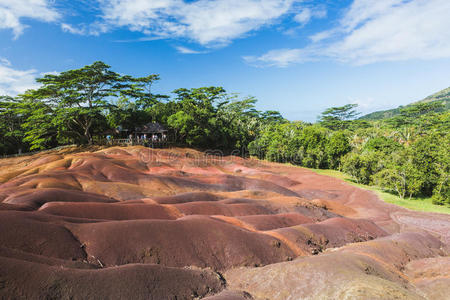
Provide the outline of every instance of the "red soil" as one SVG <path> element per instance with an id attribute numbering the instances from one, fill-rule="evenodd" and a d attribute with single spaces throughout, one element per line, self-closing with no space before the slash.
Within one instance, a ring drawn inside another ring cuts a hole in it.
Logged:
<path id="1" fill-rule="evenodd" d="M 94 219 L 113 220 L 128 220 L 151 219 L 162 219 L 173 220 L 182 215 L 176 212 L 169 207 L 156 204 L 132 204 L 124 205 L 113 203 L 100 203 L 90 202 L 86 203 L 64 202 L 49 202 L 42 206 L 39 210 L 48 214 L 78 218 Z"/>
<path id="2" fill-rule="evenodd" d="M 2 281 L 0 286 L 2 298 L 43 299 L 59 299 L 64 298 L 87 299 L 167 299 L 176 297 L 176 299 L 190 299 L 201 297 L 221 291 L 224 285 L 219 275 L 207 270 L 197 270 L 173 268 L 148 264 L 131 264 L 124 266 L 107 268 L 98 270 L 76 269 L 52 266 L 15 259 L 0 257 L 0 277 Z"/>
<path id="3" fill-rule="evenodd" d="M 445 299 L 445 287 L 450 283 L 447 260 L 450 247 L 450 219 L 448 215 L 413 212 L 380 201 L 373 193 L 350 186 L 337 179 L 319 175 L 301 168 L 233 157 L 204 157 L 202 153 L 187 149 L 154 150 L 141 147 L 116 147 L 92 152 L 69 149 L 38 154 L 34 156 L 0 160 L 0 298 L 114 298 L 189 299 L 205 297 L 209 299 L 249 299 L 253 296 L 261 299 L 314 298 L 422 298 Z M 225 272 L 225 279 L 220 275 L 216 271 Z"/>
<path id="4" fill-rule="evenodd" d="M 69 202 L 103 202 L 107 203 L 112 202 L 116 202 L 118 201 L 106 196 L 81 191 L 57 189 L 53 188 L 38 188 L 36 189 L 30 189 L 22 191 L 18 193 L 13 193 L 4 199 L 3 202 L 5 204 L 11 204 L 29 206 L 29 207 L 38 208 L 49 202 L 62 202 L 60 201 Z"/>
<path id="5" fill-rule="evenodd" d="M 84 260 L 86 256 L 80 244 L 70 231 L 62 225 L 44 221 L 34 217 L 32 213 L 24 212 L 20 212 L 0 211 L 0 245 L 12 249 L 20 250 L 29 253 L 42 255 L 53 258 L 58 258 L 70 260 Z"/>
<path id="6" fill-rule="evenodd" d="M 106 266 L 122 265 L 130 263 L 154 263 L 174 267 L 196 266 L 205 268 L 210 267 L 216 270 L 223 270 L 236 266 L 246 266 L 263 265 L 286 260 L 294 255 L 283 245 L 279 245 L 277 240 L 267 235 L 250 232 L 234 226 L 204 216 L 193 216 L 179 219 L 174 221 L 156 220 L 125 221 L 70 225 L 70 229 L 80 242 L 86 245 L 87 258 L 95 257 L 94 264 L 98 258 Z M 125 236 L 127 238 L 126 243 L 122 242 Z"/>
<path id="7" fill-rule="evenodd" d="M 313 221 L 312 219 L 308 217 L 298 213 L 285 213 L 287 214 L 265 215 L 258 215 L 252 216 L 248 214 L 244 217 L 240 217 L 239 219 L 250 225 L 254 228 L 258 230 L 268 230 L 287 227 L 290 227 L 301 224 L 309 223 Z"/>

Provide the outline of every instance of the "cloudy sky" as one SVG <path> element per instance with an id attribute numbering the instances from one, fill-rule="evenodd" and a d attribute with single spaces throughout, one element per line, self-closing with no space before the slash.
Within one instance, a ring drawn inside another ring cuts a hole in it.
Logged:
<path id="1" fill-rule="evenodd" d="M 280 110 L 290 120 L 314 121 L 324 108 L 358 102 L 363 113 L 393 107 L 418 100 L 450 85 L 450 0 L 170 0 L 0 0 L 0 94 L 14 95 L 37 86 L 33 79 L 47 73 L 76 68 L 101 60 L 111 65 L 115 71 L 136 76 L 157 73 L 163 78 L 156 87 L 159 92 L 168 93 L 178 87 L 223 86 L 229 91 L 258 97 L 260 109 Z"/>

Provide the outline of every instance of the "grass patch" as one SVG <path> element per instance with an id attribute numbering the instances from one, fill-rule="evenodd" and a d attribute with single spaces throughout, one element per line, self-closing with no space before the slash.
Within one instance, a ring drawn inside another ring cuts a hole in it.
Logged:
<path id="1" fill-rule="evenodd" d="M 436 205 L 432 203 L 431 197 L 424 198 L 422 197 L 414 197 L 410 199 L 402 199 L 396 195 L 387 192 L 380 188 L 376 186 L 371 186 L 355 183 L 350 176 L 342 172 L 334 170 L 309 169 L 319 174 L 333 177 L 341 179 L 352 185 L 368 190 L 374 191 L 383 201 L 407 208 L 413 210 L 429 212 L 445 213 L 450 214 L 450 207 L 446 206 Z"/>

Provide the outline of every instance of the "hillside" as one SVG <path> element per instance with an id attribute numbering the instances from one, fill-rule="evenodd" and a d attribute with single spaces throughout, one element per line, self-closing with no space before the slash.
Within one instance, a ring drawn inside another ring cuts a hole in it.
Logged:
<path id="1" fill-rule="evenodd" d="M 219 157 L 184 148 L 156 149 L 134 146 L 87 150 L 76 148 L 45 152 L 25 157 L 0 159 L 0 298 L 130 299 L 295 299 L 446 299 L 449 283 L 450 216 L 410 211 L 381 201 L 372 193 L 347 184 L 338 179 L 320 175 L 303 168 L 238 157 Z"/>
<path id="2" fill-rule="evenodd" d="M 445 89 L 444 89 L 434 94 L 429 96 L 422 100 L 418 101 L 412 104 L 420 103 L 424 103 L 438 101 L 450 101 L 450 87 Z"/>
<path id="3" fill-rule="evenodd" d="M 431 95 L 421 100 L 412 103 L 406 106 L 410 106 L 421 103 L 428 103 L 433 102 L 442 101 L 445 106 L 446 110 L 450 109 L 450 87 L 449 87 Z M 400 107 L 388 110 L 378 111 L 360 117 L 360 119 L 367 120 L 379 120 L 389 118 L 399 114 L 400 110 L 403 106 L 398 106 Z"/>

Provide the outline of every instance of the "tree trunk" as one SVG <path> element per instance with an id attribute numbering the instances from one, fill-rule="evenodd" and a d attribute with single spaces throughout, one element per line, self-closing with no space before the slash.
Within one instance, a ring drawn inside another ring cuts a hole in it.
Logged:
<path id="1" fill-rule="evenodd" d="M 93 139 L 91 134 L 90 133 L 89 128 L 86 128 L 85 132 L 84 134 L 88 142 L 88 145 L 92 145 L 93 143 Z"/>
<path id="2" fill-rule="evenodd" d="M 92 124 L 92 120 L 90 118 L 87 122 L 86 127 L 85 125 L 85 130 L 84 135 L 88 142 L 88 145 L 92 145 L 93 143 L 93 138 L 90 132 L 90 129 Z"/>

